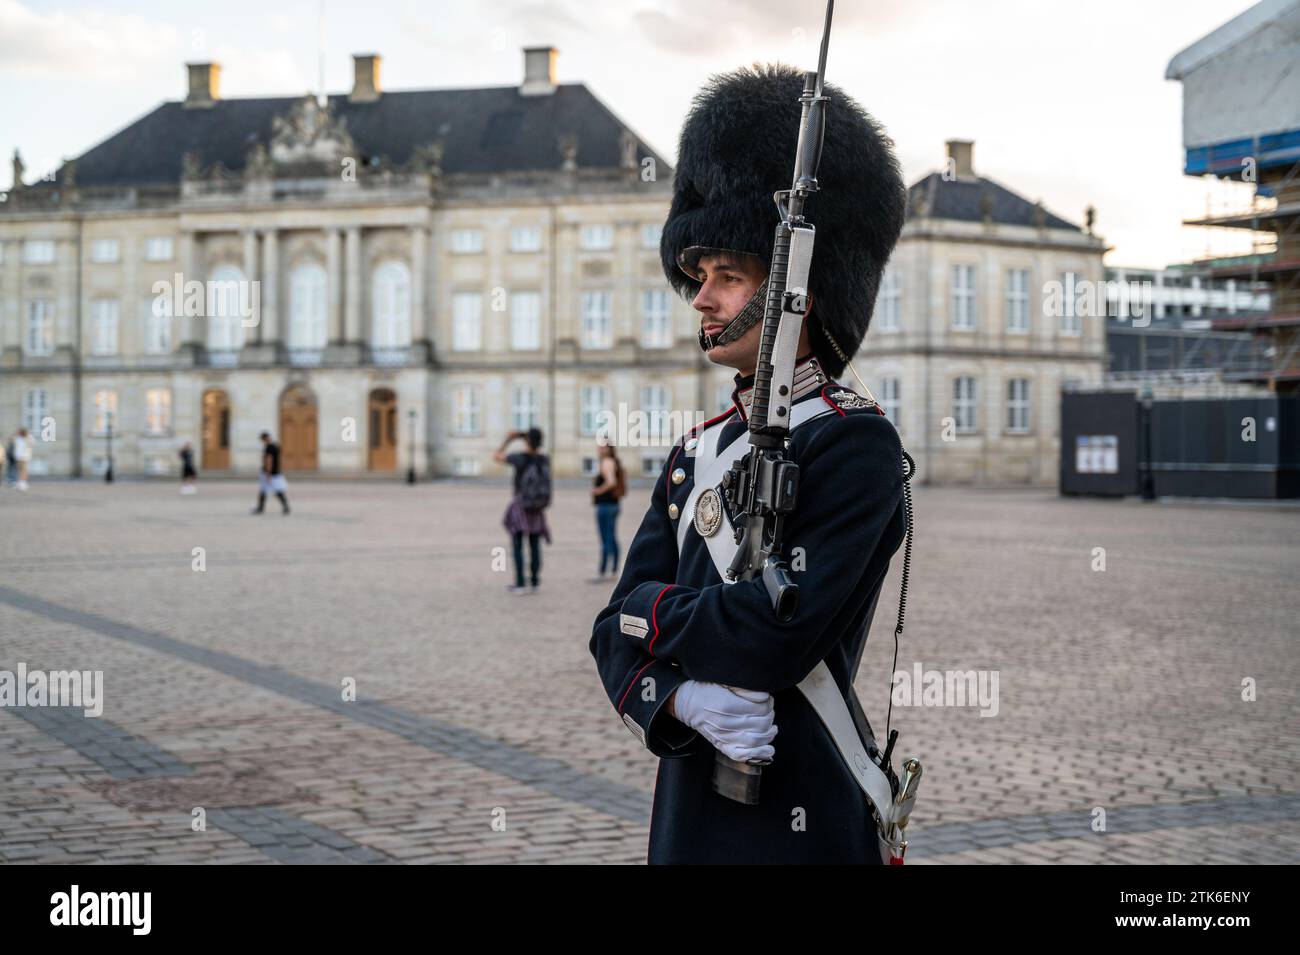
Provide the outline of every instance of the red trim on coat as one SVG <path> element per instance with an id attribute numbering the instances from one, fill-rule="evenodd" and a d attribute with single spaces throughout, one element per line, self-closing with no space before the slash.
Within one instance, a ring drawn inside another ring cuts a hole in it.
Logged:
<path id="1" fill-rule="evenodd" d="M 648 652 L 652 652 L 655 640 L 659 634 L 659 629 L 656 616 L 657 606 L 664 593 L 674 585 L 670 584 L 664 586 L 656 597 L 652 607 L 652 614 L 651 619 L 654 629 L 654 633 L 647 647 Z"/>
<path id="2" fill-rule="evenodd" d="M 674 447 L 673 452 L 669 459 L 665 472 L 665 483 L 666 505 L 671 504 L 672 487 L 670 477 L 673 464 L 679 452 L 683 449 L 685 441 L 692 436 L 697 429 L 702 429 L 736 411 L 734 404 L 731 408 L 700 424 L 693 426 Z"/>
<path id="3" fill-rule="evenodd" d="M 651 660 L 640 669 L 633 677 L 623 695 L 620 699 L 618 706 L 618 711 L 621 716 L 623 712 L 623 707 L 627 696 L 636 684 L 641 674 L 656 661 Z"/>
<path id="4" fill-rule="evenodd" d="M 846 416 L 846 412 L 825 395 L 826 390 L 834 385 L 836 387 L 843 387 L 833 382 L 824 386 L 819 393 L 823 400 L 842 416 Z"/>

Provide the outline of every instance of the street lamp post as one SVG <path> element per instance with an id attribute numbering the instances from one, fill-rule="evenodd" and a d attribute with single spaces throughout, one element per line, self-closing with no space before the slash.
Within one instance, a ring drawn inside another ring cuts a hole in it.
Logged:
<path id="1" fill-rule="evenodd" d="M 113 465 L 112 442 L 112 435 L 113 415 L 112 411 L 106 411 L 106 445 L 107 463 L 105 474 L 105 483 L 110 483 L 114 482 Z"/>
<path id="2" fill-rule="evenodd" d="M 1141 417 L 1143 454 L 1142 469 L 1140 480 L 1140 496 L 1143 501 L 1155 501 L 1156 496 L 1154 487 L 1152 433 L 1153 401 L 1153 392 L 1150 385 L 1146 383 L 1141 390 Z"/>
<path id="3" fill-rule="evenodd" d="M 408 411 L 408 417 L 410 425 L 410 462 L 407 477 L 408 486 L 416 484 L 416 469 L 415 465 L 416 459 L 415 434 L 416 412 L 413 408 Z"/>

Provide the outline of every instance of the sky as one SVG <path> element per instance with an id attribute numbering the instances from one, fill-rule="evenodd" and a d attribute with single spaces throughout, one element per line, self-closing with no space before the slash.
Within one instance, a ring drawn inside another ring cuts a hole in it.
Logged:
<path id="1" fill-rule="evenodd" d="M 165 100 L 184 98 L 186 61 L 219 61 L 222 97 L 293 95 L 321 89 L 345 93 L 351 86 L 351 53 L 379 53 L 386 90 L 516 85 L 522 77 L 522 47 L 555 45 L 560 82 L 583 82 L 650 146 L 671 159 L 690 98 L 709 75 L 763 59 L 815 68 L 824 10 L 823 0 L 477 0 L 456 2 L 401 0 L 230 0 L 214 3 L 120 0 L 113 4 L 0 0 L 0 187 L 9 185 L 8 156 L 21 149 L 29 181 L 106 138 Z M 1096 230 L 1109 244 L 1108 265 L 1152 267 L 1249 249 L 1239 234 L 1181 226 L 1182 219 L 1243 206 L 1250 198 L 1242 186 L 1182 176 L 1181 85 L 1163 77 L 1173 55 L 1252 5 L 1250 0 L 839 0 L 826 73 L 879 119 L 894 139 L 908 183 L 942 166 L 947 138 L 974 139 L 974 169 L 1079 224 L 1089 203 L 1097 208 Z"/>

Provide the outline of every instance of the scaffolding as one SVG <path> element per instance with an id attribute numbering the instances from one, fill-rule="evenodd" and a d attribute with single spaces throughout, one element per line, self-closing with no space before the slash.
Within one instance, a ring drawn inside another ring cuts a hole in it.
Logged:
<path id="1" fill-rule="evenodd" d="M 1268 313 L 1218 317 L 1211 321 L 1211 332 L 1243 334 L 1260 344 L 1265 361 L 1258 367 L 1224 367 L 1224 378 L 1258 384 L 1277 394 L 1300 394 L 1300 133 L 1294 131 L 1231 144 L 1198 157 L 1196 173 L 1227 177 L 1244 182 L 1254 182 L 1255 190 L 1248 208 L 1184 221 L 1185 225 L 1224 229 L 1244 229 L 1252 233 L 1252 253 L 1225 259 L 1210 259 L 1194 263 L 1215 279 L 1244 279 L 1250 287 L 1267 287 L 1273 303 Z"/>

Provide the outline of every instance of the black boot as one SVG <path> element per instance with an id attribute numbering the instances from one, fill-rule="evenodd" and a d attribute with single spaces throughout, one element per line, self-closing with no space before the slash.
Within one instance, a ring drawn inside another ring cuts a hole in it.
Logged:
<path id="1" fill-rule="evenodd" d="M 255 508 L 250 512 L 253 514 L 258 514 L 263 513 L 265 501 L 265 493 L 260 493 L 258 497 L 258 502 Z"/>
<path id="2" fill-rule="evenodd" d="M 277 492 L 276 495 L 282 505 L 282 513 L 287 516 L 290 512 L 290 509 L 286 495 L 282 492 Z"/>

